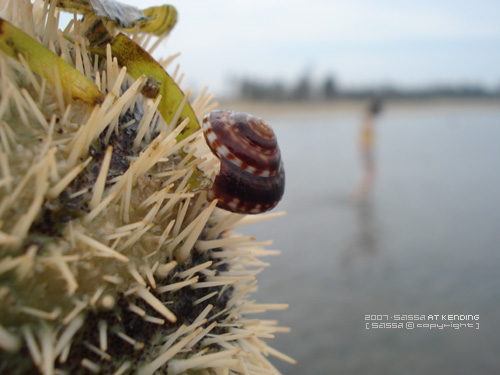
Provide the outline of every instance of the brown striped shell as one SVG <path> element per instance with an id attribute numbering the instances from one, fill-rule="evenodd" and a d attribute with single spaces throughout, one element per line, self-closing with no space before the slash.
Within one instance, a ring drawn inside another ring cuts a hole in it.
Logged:
<path id="1" fill-rule="evenodd" d="M 219 110 L 211 112 L 204 117 L 202 123 L 205 138 L 211 150 L 220 160 L 220 171 L 208 193 L 208 200 L 218 199 L 217 207 L 233 212 L 249 214 L 258 214 L 269 210 L 276 206 L 283 196 L 285 181 L 284 170 L 280 152 L 274 132 L 265 121 L 252 115 L 228 110 Z"/>

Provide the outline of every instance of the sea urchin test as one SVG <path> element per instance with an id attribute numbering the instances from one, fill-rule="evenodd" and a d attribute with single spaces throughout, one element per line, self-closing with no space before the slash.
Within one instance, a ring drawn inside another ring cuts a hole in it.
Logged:
<path id="1" fill-rule="evenodd" d="M 211 151 L 199 122 L 205 115 L 214 124 L 216 104 L 205 90 L 192 100 L 164 70 L 173 58 L 157 61 L 150 55 L 175 24 L 178 15 L 172 6 L 153 7 L 142 11 L 110 1 L 62 0 L 9 0 L 2 3 L 0 26 L 0 373 L 9 375 L 138 374 L 279 374 L 267 357 L 271 355 L 292 363 L 292 359 L 269 346 L 267 342 L 276 333 L 289 331 L 274 321 L 255 319 L 253 313 L 287 308 L 286 304 L 258 304 L 247 296 L 256 289 L 256 277 L 267 264 L 259 258 L 277 254 L 252 238 L 235 233 L 235 227 L 275 217 L 282 213 L 251 216 L 227 211 L 260 212 L 273 207 L 283 194 L 283 171 L 277 144 L 268 170 L 255 163 L 257 181 L 267 183 L 267 194 L 258 203 L 236 190 L 237 205 L 215 195 L 226 167 L 224 159 Z M 76 13 L 63 31 L 58 24 L 60 9 Z M 260 121 L 252 116 L 221 112 L 245 120 L 252 128 Z M 245 156 L 238 155 L 246 172 L 250 172 Z M 271 139 L 273 135 L 263 126 L 258 132 Z M 257 148 L 265 147 L 250 141 Z"/>

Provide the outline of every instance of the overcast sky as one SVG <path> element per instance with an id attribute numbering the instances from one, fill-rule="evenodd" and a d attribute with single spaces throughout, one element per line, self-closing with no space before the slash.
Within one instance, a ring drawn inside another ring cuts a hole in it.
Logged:
<path id="1" fill-rule="evenodd" d="M 306 72 L 310 72 L 312 78 L 319 80 L 331 73 L 342 87 L 357 87 L 365 85 L 378 85 L 421 86 L 444 83 L 476 83 L 494 87 L 500 87 L 500 0 L 421 0 L 412 2 L 404 0 L 300 0 L 170 0 L 180 13 L 178 23 L 165 43 L 158 49 L 156 56 L 166 56 L 180 51 L 182 55 L 177 59 L 186 75 L 186 83 L 198 90 L 207 84 L 212 92 L 221 95 L 234 89 L 234 80 L 245 77 L 293 82 Z M 166 2 L 149 0 L 137 1 L 129 0 L 124 2 L 144 8 Z"/>

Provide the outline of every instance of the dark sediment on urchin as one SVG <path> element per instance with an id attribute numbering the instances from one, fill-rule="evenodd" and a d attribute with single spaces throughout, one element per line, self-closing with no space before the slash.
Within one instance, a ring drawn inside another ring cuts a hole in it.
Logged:
<path id="1" fill-rule="evenodd" d="M 135 157 L 142 151 L 142 147 L 133 147 L 133 143 L 137 133 L 137 127 L 144 115 L 144 110 L 141 98 L 137 98 L 132 108 L 128 109 L 124 114 L 119 116 L 116 128 L 109 136 L 109 140 L 105 141 L 107 133 L 101 133 L 97 142 L 90 145 L 88 153 L 92 158 L 91 162 L 55 200 L 49 200 L 45 201 L 39 216 L 30 229 L 30 234 L 39 241 L 46 236 L 61 236 L 65 225 L 70 221 L 82 216 L 90 211 L 88 206 L 96 180 L 100 171 L 107 147 L 112 147 L 113 151 L 106 180 L 106 187 L 112 179 L 122 175 L 129 167 L 131 158 Z M 121 94 L 128 88 L 130 84 L 124 83 L 121 89 Z M 86 193 L 73 197 L 74 193 L 87 189 Z M 158 131 L 152 130 L 150 135 L 154 138 L 158 135 Z M 151 123 L 151 129 L 156 129 L 156 123 Z M 26 244 L 31 244 L 32 240 L 28 238 Z"/>
<path id="2" fill-rule="evenodd" d="M 91 345 L 99 342 L 99 324 L 106 322 L 109 332 L 125 332 L 131 338 L 142 345 L 133 346 L 118 336 L 112 334 L 108 335 L 108 348 L 106 352 L 112 357 L 119 358 L 121 362 L 128 362 L 133 363 L 125 374 L 136 373 L 142 363 L 147 362 L 157 354 L 158 346 L 163 344 L 162 338 L 167 337 L 176 331 L 183 325 L 190 326 L 209 305 L 213 305 L 210 312 L 215 315 L 224 310 L 233 290 L 232 286 L 221 293 L 193 306 L 193 302 L 214 292 L 221 292 L 222 286 L 203 289 L 186 289 L 166 294 L 159 294 L 151 291 L 162 303 L 175 302 L 170 309 L 178 318 L 177 323 L 166 325 L 155 325 L 147 322 L 138 315 L 130 310 L 129 305 L 133 304 L 143 310 L 149 315 L 154 315 L 155 311 L 141 299 L 119 295 L 116 305 L 111 311 L 91 311 L 86 317 L 84 323 L 85 328 L 74 339 L 72 350 L 65 364 L 59 368 L 70 374 L 85 375 L 89 372 L 80 366 L 81 361 L 86 358 L 101 365 L 101 372 L 105 374 L 112 373 L 117 365 L 109 361 L 103 361 L 102 355 L 90 349 Z M 168 276 L 164 284 L 171 284 L 183 280 L 178 277 L 179 273 L 206 262 L 209 258 L 207 252 L 203 255 L 194 255 L 189 266 L 177 266 Z M 229 332 L 227 327 L 217 327 L 211 333 L 223 336 Z M 206 281 L 206 277 L 200 276 L 200 282 Z M 204 328 L 210 324 L 208 322 L 200 326 Z M 227 266 L 222 266 L 221 270 L 225 270 Z"/>
<path id="3" fill-rule="evenodd" d="M 201 289 L 185 289 L 163 294 L 152 292 L 162 303 L 176 302 L 170 309 L 178 318 L 177 322 L 167 325 L 158 325 L 149 323 L 136 313 L 130 310 L 131 303 L 142 310 L 148 315 L 153 316 L 156 312 L 146 303 L 142 299 L 120 293 L 114 307 L 110 310 L 95 309 L 88 312 L 83 323 L 84 329 L 75 334 L 69 356 L 58 368 L 69 374 L 81 375 L 88 374 L 88 369 L 81 366 L 82 360 L 87 359 L 100 365 L 100 373 L 105 374 L 113 373 L 116 369 L 116 363 L 108 359 L 117 357 L 121 363 L 130 362 L 130 366 L 124 374 L 132 374 L 137 372 L 142 363 L 150 361 L 154 357 L 159 346 L 164 344 L 163 338 L 167 337 L 179 329 L 182 325 L 188 326 L 194 323 L 203 311 L 209 307 L 212 315 L 216 315 L 227 308 L 227 304 L 233 292 L 233 287 L 225 288 L 219 286 Z M 24 362 L 20 367 L 18 359 L 5 352 L 0 351 L 0 373 L 24 375 L 34 374 L 36 367 L 31 361 Z M 211 251 L 200 255 L 195 252 L 186 265 L 177 265 L 162 282 L 167 285 L 182 281 L 178 274 L 211 260 Z M 97 350 L 99 341 L 99 328 L 100 324 L 105 324 L 108 330 L 107 341 L 107 349 L 104 353 Z M 227 327 L 216 327 L 210 333 L 220 335 L 229 334 Z M 126 332 L 128 337 L 135 341 L 138 345 L 132 345 L 114 333 Z M 212 270 L 218 273 L 228 270 L 227 264 L 223 263 Z M 218 294 L 194 306 L 195 301 L 214 292 Z M 207 278 L 201 274 L 199 282 L 205 282 Z M 24 348 L 24 355 L 29 356 L 28 352 Z M 210 322 L 200 325 L 205 328 Z"/>

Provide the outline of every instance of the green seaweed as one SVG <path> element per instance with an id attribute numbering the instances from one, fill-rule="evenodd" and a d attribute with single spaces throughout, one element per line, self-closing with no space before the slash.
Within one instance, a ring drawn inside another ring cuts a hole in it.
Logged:
<path id="1" fill-rule="evenodd" d="M 142 89 L 146 97 L 154 98 L 161 94 L 162 97 L 158 106 L 158 110 L 167 124 L 174 119 L 176 110 L 182 103 L 185 98 L 185 94 L 157 61 L 147 52 L 124 34 L 121 33 L 114 37 L 110 44 L 113 57 L 116 57 L 119 65 L 127 67 L 127 72 L 132 78 L 137 79 L 144 74 L 147 78 L 146 90 Z M 199 122 L 189 102 L 186 100 L 176 124 L 178 125 L 188 117 L 189 122 L 182 131 L 175 139 L 179 142 L 201 128 Z M 194 191 L 211 186 L 212 182 L 205 177 L 202 171 L 197 168 L 189 180 L 190 190 Z M 102 48 L 94 48 L 92 51 L 104 56 L 106 51 Z"/>
<path id="2" fill-rule="evenodd" d="M 43 46 L 33 38 L 2 18 L 0 18 L 0 50 L 10 57 L 20 61 L 19 55 L 23 56 L 32 71 L 52 83 L 59 82 L 64 82 L 63 89 L 66 96 L 75 99 L 79 99 L 93 105 L 100 102 L 103 96 L 94 82 L 88 78 L 55 54 Z"/>
<path id="3" fill-rule="evenodd" d="M 123 29 L 128 32 L 134 32 L 136 25 L 139 25 L 139 31 L 156 35 L 167 34 L 174 26 L 177 20 L 177 12 L 174 6 L 170 5 L 154 6 L 141 10 L 133 6 L 127 5 L 111 0 L 61 0 L 57 2 L 57 7 L 69 12 L 74 12 L 97 18 L 99 20 L 106 20 L 107 27 Z"/>
<path id="4" fill-rule="evenodd" d="M 175 82 L 155 59 L 136 43 L 120 32 L 111 42 L 111 49 L 113 57 L 116 57 L 120 66 L 126 66 L 127 72 L 132 78 L 136 79 L 145 74 L 149 81 L 153 80 L 158 87 L 157 94 L 153 96 L 163 95 L 158 107 L 158 110 L 168 124 L 174 119 L 175 112 L 182 102 L 185 95 Z M 181 133 L 176 138 L 178 142 L 189 136 L 200 128 L 198 120 L 190 104 L 186 101 L 178 120 L 179 125 L 185 118 L 189 118 L 189 123 Z"/>

